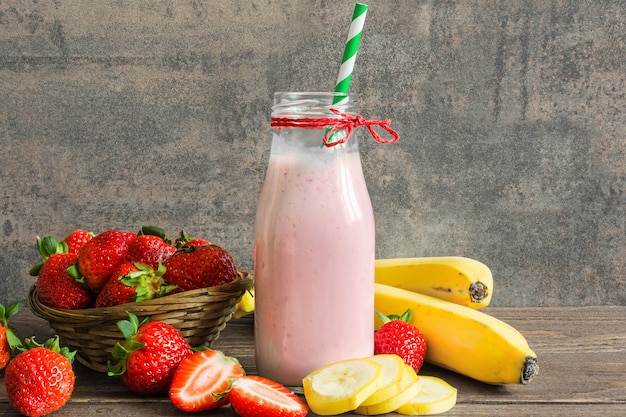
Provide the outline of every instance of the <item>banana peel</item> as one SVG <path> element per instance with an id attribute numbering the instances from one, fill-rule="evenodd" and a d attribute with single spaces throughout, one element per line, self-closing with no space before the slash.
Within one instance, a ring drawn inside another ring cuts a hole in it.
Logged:
<path id="1" fill-rule="evenodd" d="M 254 287 L 250 289 L 245 291 L 245 292 L 242 296 L 241 300 L 239 301 L 233 314 L 233 318 L 238 319 L 253 313 L 255 309 L 255 292 Z"/>

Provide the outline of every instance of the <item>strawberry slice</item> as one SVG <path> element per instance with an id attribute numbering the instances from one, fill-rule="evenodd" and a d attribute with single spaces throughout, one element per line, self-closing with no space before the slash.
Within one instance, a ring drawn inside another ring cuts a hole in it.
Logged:
<path id="1" fill-rule="evenodd" d="M 237 359 L 224 355 L 221 351 L 208 349 L 203 351 L 197 352 L 188 357 L 181 363 L 174 376 L 169 393 L 170 400 L 179 409 L 188 412 L 197 412 L 217 408 L 228 403 L 228 394 L 232 381 L 245 375 L 244 371 Z"/>
<path id="2" fill-rule="evenodd" d="M 232 408 L 236 413 L 242 417 L 305 417 L 308 413 L 308 406 L 292 391 L 279 383 L 260 376 L 246 376 L 237 379 L 233 382 L 229 397 Z"/>

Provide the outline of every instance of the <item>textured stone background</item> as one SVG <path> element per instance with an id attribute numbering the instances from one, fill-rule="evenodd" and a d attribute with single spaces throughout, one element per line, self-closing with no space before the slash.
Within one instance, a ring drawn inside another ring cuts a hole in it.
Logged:
<path id="1" fill-rule="evenodd" d="M 379 257 L 462 255 L 476 258 L 491 266 L 496 282 L 494 306 L 626 304 L 626 193 L 625 4 L 622 0 L 426 1 L 371 1 L 351 88 L 361 96 L 360 113 L 369 118 L 391 118 L 402 141 L 383 147 L 361 134 L 362 157 L 377 220 L 377 253 Z M 141 224 L 158 224 L 174 235 L 182 228 L 216 241 L 231 251 L 242 269 L 252 269 L 253 219 L 270 147 L 269 114 L 274 91 L 332 90 L 353 6 L 353 1 L 269 0 L 245 2 L 213 0 L 25 1 L 0 1 L 0 146 L 1 202 L 0 303 L 24 298 L 33 280 L 26 272 L 38 258 L 34 245 L 37 234 L 61 237 L 76 227 L 100 231 L 115 227 L 136 230 Z"/>

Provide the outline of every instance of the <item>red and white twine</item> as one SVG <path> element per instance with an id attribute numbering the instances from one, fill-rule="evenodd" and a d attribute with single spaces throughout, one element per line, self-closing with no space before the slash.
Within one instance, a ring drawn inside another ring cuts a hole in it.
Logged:
<path id="1" fill-rule="evenodd" d="M 352 116 L 331 107 L 330 111 L 341 117 L 337 118 L 289 118 L 271 117 L 271 127 L 278 129 L 292 128 L 311 129 L 318 129 L 324 127 L 330 127 L 326 132 L 323 138 L 324 145 L 330 147 L 347 142 L 353 133 L 353 129 L 364 125 L 369 131 L 373 139 L 380 143 L 385 144 L 396 142 L 399 138 L 399 134 L 390 127 L 391 120 L 368 120 L 359 115 Z M 378 126 L 390 134 L 391 138 L 383 138 L 375 131 L 374 126 Z M 334 135 L 340 130 L 346 130 L 346 135 L 335 141 L 331 141 Z"/>

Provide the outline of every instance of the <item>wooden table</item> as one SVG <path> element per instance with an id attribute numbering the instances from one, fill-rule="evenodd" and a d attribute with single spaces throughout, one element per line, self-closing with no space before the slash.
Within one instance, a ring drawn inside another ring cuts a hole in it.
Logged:
<path id="1" fill-rule="evenodd" d="M 540 374 L 527 386 L 489 386 L 426 364 L 420 373 L 436 375 L 444 378 L 458 389 L 458 404 L 445 416 L 504 416 L 508 417 L 525 416 L 559 417 L 626 416 L 626 306 L 572 308 L 489 308 L 485 311 L 512 324 L 526 336 L 539 358 Z M 53 416 L 75 417 L 96 416 L 136 417 L 143 416 L 182 416 L 189 415 L 176 409 L 166 397 L 146 398 L 132 394 L 118 380 L 96 372 L 76 363 L 75 370 L 77 375 L 75 390 L 71 400 Z M 253 326 L 251 317 L 232 320 L 213 347 L 238 358 L 248 373 L 255 373 L 253 345 Z M 11 323 L 21 338 L 35 335 L 40 342 L 53 334 L 46 322 L 25 309 L 11 319 Z M 18 416 L 8 402 L 4 385 L 0 383 L 0 416 Z M 234 417 L 235 413 L 228 407 L 201 415 Z"/>

